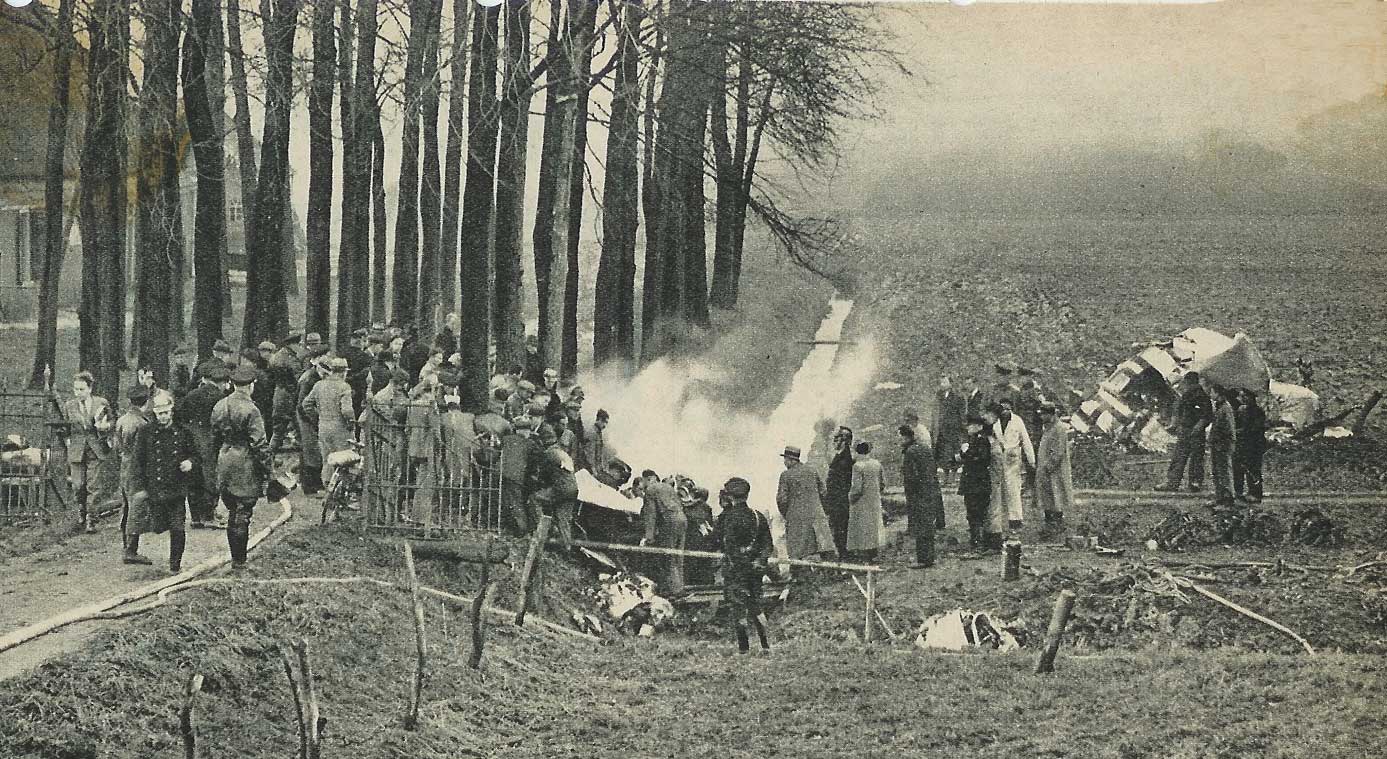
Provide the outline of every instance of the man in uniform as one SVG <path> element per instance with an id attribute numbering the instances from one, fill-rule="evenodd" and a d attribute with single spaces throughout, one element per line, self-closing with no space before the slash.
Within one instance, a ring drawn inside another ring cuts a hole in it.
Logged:
<path id="1" fill-rule="evenodd" d="M 930 568 L 935 562 L 934 531 L 944 527 L 942 496 L 932 449 L 918 442 L 915 428 L 909 425 L 902 425 L 897 429 L 903 445 L 901 474 L 908 508 L 908 527 L 915 544 L 915 568 Z"/>
<path id="2" fill-rule="evenodd" d="M 769 634 L 760 610 L 763 577 L 772 548 L 769 522 L 765 516 L 751 509 L 747 503 L 751 485 L 744 479 L 735 476 L 725 483 L 719 495 L 722 510 L 714 530 L 713 541 L 723 553 L 724 597 L 735 623 L 739 652 L 749 652 L 749 626 L 755 626 L 762 649 L 769 652 Z"/>
<path id="3" fill-rule="evenodd" d="M 213 408 L 225 397 L 225 387 L 230 374 L 219 362 L 209 361 L 199 368 L 199 386 L 190 391 L 175 407 L 175 420 L 189 431 L 199 454 L 201 476 L 188 483 L 188 499 L 193 529 L 211 527 L 219 529 L 226 525 L 215 522 L 215 515 L 218 492 L 216 476 L 218 451 L 211 422 Z"/>
<path id="4" fill-rule="evenodd" d="M 953 390 L 949 376 L 941 376 L 930 426 L 934 436 L 934 458 L 937 464 L 946 471 L 956 471 L 959 466 L 957 455 L 965 438 L 967 407 L 966 400 L 958 393 Z"/>
<path id="5" fill-rule="evenodd" d="M 256 377 L 254 370 L 243 366 L 231 375 L 232 394 L 218 402 L 212 411 L 212 424 L 219 451 L 217 463 L 217 483 L 219 492 L 230 513 L 227 534 L 233 569 L 242 570 L 246 564 L 249 529 L 256 503 L 263 494 L 273 470 L 273 456 L 265 434 L 263 421 L 251 398 Z"/>
<path id="6" fill-rule="evenodd" d="M 340 357 L 326 358 L 328 374 L 317 382 L 299 404 L 300 413 L 306 422 L 316 424 L 319 447 L 322 459 L 321 474 L 322 484 L 330 482 L 331 472 L 326 462 L 331 454 L 350 449 L 355 416 L 352 401 L 352 391 L 346 380 L 348 365 L 346 359 Z"/>
<path id="7" fill-rule="evenodd" d="M 66 443 L 70 480 L 78 501 L 80 526 L 87 533 L 95 533 L 91 511 L 100 506 L 103 495 L 102 469 L 112 457 L 109 439 L 113 424 L 110 406 L 106 399 L 92 394 L 95 379 L 90 372 L 80 371 L 73 378 L 73 398 L 64 402 L 62 409 L 68 431 Z"/>
<path id="8" fill-rule="evenodd" d="M 143 426 L 136 435 L 130 471 L 130 486 L 135 493 L 131 498 L 133 512 L 123 562 L 129 564 L 152 564 L 149 559 L 138 554 L 139 537 L 145 533 L 170 532 L 169 569 L 174 574 L 180 572 L 186 537 L 184 528 L 187 482 L 192 479 L 198 456 L 191 434 L 174 420 L 174 400 L 171 394 L 160 392 L 152 403 L 154 422 Z"/>
<path id="9" fill-rule="evenodd" d="M 148 388 L 138 384 L 131 387 L 127 394 L 129 405 L 115 423 L 112 438 L 112 447 L 120 462 L 120 487 L 122 503 L 121 531 L 123 544 L 128 544 L 128 532 L 130 512 L 130 498 L 135 492 L 130 486 L 130 470 L 136 433 L 149 421 L 143 407 L 148 403 Z"/>
<path id="10" fill-rule="evenodd" d="M 269 368 L 269 377 L 274 387 L 271 426 L 271 444 L 273 452 L 278 452 L 285 446 L 287 438 L 294 425 L 295 416 L 294 409 L 297 398 L 297 381 L 304 368 L 303 361 L 304 350 L 302 333 L 295 331 L 290 333 L 273 356 Z"/>

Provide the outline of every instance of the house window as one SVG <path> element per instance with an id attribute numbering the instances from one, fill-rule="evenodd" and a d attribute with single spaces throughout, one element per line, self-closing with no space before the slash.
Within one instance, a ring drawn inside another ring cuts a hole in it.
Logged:
<path id="1" fill-rule="evenodd" d="M 238 203 L 228 204 L 228 221 L 237 222 L 242 220 L 242 205 Z"/>

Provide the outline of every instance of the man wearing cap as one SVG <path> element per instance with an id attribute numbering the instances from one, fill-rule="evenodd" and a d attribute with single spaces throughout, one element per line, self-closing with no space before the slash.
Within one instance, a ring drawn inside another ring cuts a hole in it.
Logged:
<path id="1" fill-rule="evenodd" d="M 268 371 L 270 383 L 273 387 L 273 408 L 269 420 L 272 451 L 277 453 L 285 447 L 294 425 L 294 408 L 297 390 L 297 380 L 302 371 L 303 335 L 300 331 L 291 331 L 273 355 Z"/>
<path id="2" fill-rule="evenodd" d="M 240 367 L 230 377 L 234 392 L 218 402 L 213 410 L 211 419 L 214 432 L 214 442 L 218 445 L 217 476 L 218 491 L 229 512 L 227 535 L 233 569 L 243 569 L 246 563 L 249 537 L 249 529 L 256 503 L 264 493 L 269 479 L 273 473 L 273 457 L 265 432 L 263 419 L 251 399 L 256 373 L 249 367 Z"/>
<path id="3" fill-rule="evenodd" d="M 541 515 L 547 513 L 553 517 L 556 539 L 565 550 L 571 548 L 573 519 L 578 491 L 571 458 L 558 445 L 558 434 L 551 425 L 545 424 L 538 429 L 537 437 L 543 449 L 535 462 L 532 472 L 533 478 L 529 509 L 532 524 L 537 525 Z"/>
<path id="4" fill-rule="evenodd" d="M 135 492 L 130 486 L 130 470 L 135 437 L 138 432 L 149 420 L 143 407 L 149 402 L 149 392 L 146 387 L 136 384 L 131 387 L 127 396 L 129 403 L 125 410 L 115 423 L 112 436 L 112 449 L 120 462 L 120 490 L 122 501 L 121 531 L 123 544 L 128 543 L 128 531 L 130 511 L 130 498 Z"/>
<path id="5" fill-rule="evenodd" d="M 785 543 L 789 558 L 796 559 L 815 556 L 821 553 L 836 553 L 826 514 L 823 509 L 822 500 L 825 493 L 823 482 L 815 469 L 802 465 L 800 447 L 786 446 L 782 454 L 785 468 L 780 475 L 776 498 L 776 503 L 785 525 Z"/>
<path id="6" fill-rule="evenodd" d="M 407 404 L 408 375 L 400 369 L 387 378 L 385 385 L 375 392 L 363 410 L 358 420 L 363 440 L 378 472 L 393 471 L 400 466 L 405 454 L 404 448 L 405 440 L 404 429 Z"/>
<path id="7" fill-rule="evenodd" d="M 358 328 L 351 333 L 348 346 L 340 351 L 340 355 L 348 361 L 348 370 L 347 381 L 353 392 L 353 401 L 355 412 L 359 416 L 362 411 L 369 392 L 370 380 L 370 370 L 374 357 L 366 351 L 368 332 L 365 328 Z"/>
<path id="8" fill-rule="evenodd" d="M 410 519 L 418 524 L 431 525 L 436 501 L 439 462 L 438 447 L 441 443 L 440 415 L 438 408 L 438 390 L 432 378 L 421 381 L 409 391 L 405 430 L 407 455 L 399 502 L 402 506 L 407 498 L 411 504 Z"/>
<path id="9" fill-rule="evenodd" d="M 908 529 L 914 540 L 916 556 L 915 568 L 927 568 L 934 565 L 934 530 L 942 529 L 943 507 L 933 450 L 916 439 L 915 428 L 909 425 L 902 425 L 897 429 L 902 442 L 902 477 L 908 510 Z"/>
<path id="10" fill-rule="evenodd" d="M 102 475 L 106 464 L 112 457 L 109 439 L 113 425 L 110 405 L 106 399 L 92 394 L 95 380 L 91 372 L 79 371 L 72 381 L 73 397 L 62 404 L 63 419 L 67 426 L 66 446 L 70 480 L 78 501 L 80 523 L 85 532 L 94 533 L 92 514 L 108 496 L 103 486 L 108 482 Z"/>
<path id="11" fill-rule="evenodd" d="M 605 437 L 605 431 L 610 421 L 610 414 L 604 409 L 598 409 L 591 432 L 587 436 L 584 446 L 584 456 L 591 472 L 595 474 L 604 471 L 609 463 L 616 455 Z"/>
<path id="12" fill-rule="evenodd" d="M 387 386 L 391 381 L 391 374 L 396 367 L 393 354 L 386 348 L 386 344 L 382 336 L 372 336 L 367 355 L 373 360 L 368 372 L 369 382 L 368 395 L 373 394 Z M 406 386 L 408 386 L 408 376 L 406 372 Z"/>
<path id="13" fill-rule="evenodd" d="M 501 483 L 501 498 L 504 524 L 516 535 L 529 534 L 530 528 L 528 516 L 525 510 L 526 490 L 526 477 L 531 468 L 531 458 L 540 453 L 533 438 L 533 430 L 528 416 L 521 416 L 514 421 L 513 429 L 501 437 L 502 462 Z"/>
<path id="14" fill-rule="evenodd" d="M 580 470 L 591 470 L 591 463 L 587 458 L 587 437 L 581 413 L 582 403 L 581 388 L 577 388 L 580 394 L 571 394 L 564 406 L 567 422 L 567 430 L 572 439 L 569 449 L 574 458 L 576 468 Z"/>
<path id="15" fill-rule="evenodd" d="M 299 400 L 295 410 L 296 420 L 300 442 L 299 467 L 303 495 L 314 495 L 321 491 L 325 485 L 322 475 L 323 463 L 316 421 L 305 418 L 302 411 L 302 401 L 308 397 L 320 379 L 328 373 L 323 356 L 310 358 L 309 365 L 298 378 L 296 396 Z"/>
<path id="16" fill-rule="evenodd" d="M 134 492 L 132 498 L 132 516 L 123 562 L 130 564 L 152 564 L 149 559 L 138 554 L 140 536 L 145 533 L 170 532 L 169 568 L 172 573 L 180 572 L 185 543 L 185 507 L 188 481 L 193 478 L 198 456 L 191 434 L 174 420 L 174 401 L 171 394 L 159 392 L 153 402 L 154 422 L 141 427 L 135 438 L 130 474 L 130 486 Z"/>
<path id="17" fill-rule="evenodd" d="M 209 526 L 220 529 L 226 526 L 215 521 L 216 504 L 218 499 L 217 472 L 218 450 L 211 421 L 214 408 L 225 396 L 225 387 L 231 373 L 216 362 L 208 362 L 200 372 L 199 386 L 191 390 L 175 407 L 175 421 L 189 431 L 198 452 L 200 476 L 190 479 L 187 490 L 192 527 L 196 529 Z"/>
<path id="18" fill-rule="evenodd" d="M 967 439 L 961 446 L 957 458 L 961 465 L 959 480 L 959 493 L 963 496 L 970 537 L 970 547 L 981 548 L 988 545 L 988 512 L 992 489 L 991 473 L 994 447 L 1000 457 L 1000 445 L 991 435 L 991 426 L 981 416 L 971 415 L 966 418 Z M 997 538 L 1000 543 L 1000 533 Z"/>
<path id="19" fill-rule="evenodd" d="M 235 368 L 238 362 L 237 358 L 234 352 L 227 342 L 221 338 L 215 341 L 212 349 L 213 357 L 222 363 L 229 371 Z"/>
<path id="20" fill-rule="evenodd" d="M 339 356 L 325 359 L 328 372 L 326 376 L 317 381 L 300 403 L 299 410 L 305 422 L 316 425 L 322 462 L 320 466 L 321 480 L 325 485 L 330 480 L 331 472 L 326 463 L 331 454 L 351 448 L 354 413 L 351 388 L 346 382 L 347 360 Z"/>
<path id="21" fill-rule="evenodd" d="M 655 471 L 646 469 L 642 472 L 643 490 L 641 515 L 645 534 L 639 545 L 684 550 L 687 533 L 687 520 L 682 503 L 674 487 L 660 480 Z M 684 587 L 684 560 L 682 556 L 656 556 L 659 568 L 657 581 L 660 594 L 669 597 L 681 595 Z"/>
<path id="22" fill-rule="evenodd" d="M 262 341 L 253 355 L 253 364 L 257 370 L 257 380 L 253 399 L 261 413 L 263 418 L 271 418 L 273 409 L 275 386 L 270 380 L 270 363 L 273 358 L 276 348 L 273 342 L 267 341 Z"/>
<path id="23" fill-rule="evenodd" d="M 547 394 L 546 418 L 551 420 L 564 415 L 563 404 L 559 389 L 560 375 L 557 370 L 550 368 L 545 370 L 541 392 Z"/>
<path id="24" fill-rule="evenodd" d="M 1042 424 L 1042 432 L 1037 453 L 1035 482 L 1038 500 L 1044 512 L 1046 535 L 1054 535 L 1063 531 L 1064 511 L 1073 505 L 1073 488 L 1068 427 L 1059 420 L 1056 405 L 1050 402 L 1045 402 L 1039 405 L 1039 413 Z"/>
<path id="25" fill-rule="evenodd" d="M 534 394 L 535 385 L 527 380 L 521 380 L 516 385 L 516 389 L 506 398 L 504 415 L 509 419 L 515 419 L 527 413 L 527 408 Z M 504 388 L 497 388 L 492 391 L 494 396 L 500 392 L 504 392 Z"/>
<path id="26" fill-rule="evenodd" d="M 723 553 L 724 598 L 735 624 L 739 651 L 745 653 L 749 651 L 749 627 L 755 627 L 762 649 L 769 652 L 769 635 L 760 607 L 763 577 L 767 570 L 767 562 L 773 547 L 769 523 L 766 517 L 747 505 L 751 485 L 744 479 L 735 476 L 725 483 L 719 495 L 722 510 L 713 533 L 713 541 Z"/>

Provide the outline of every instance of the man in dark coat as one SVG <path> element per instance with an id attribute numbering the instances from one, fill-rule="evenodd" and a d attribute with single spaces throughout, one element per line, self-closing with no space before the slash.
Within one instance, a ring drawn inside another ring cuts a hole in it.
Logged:
<path id="1" fill-rule="evenodd" d="M 968 438 L 957 458 L 962 467 L 959 482 L 959 493 L 963 496 L 970 537 L 970 547 L 979 548 L 984 546 L 987 532 L 989 503 L 992 490 L 991 474 L 992 458 L 992 441 L 987 423 L 980 416 L 968 416 L 966 427 Z"/>
<path id="2" fill-rule="evenodd" d="M 170 393 L 161 392 L 153 402 L 154 423 L 143 426 L 136 435 L 130 470 L 130 486 L 133 491 L 127 541 L 123 561 L 128 564 L 152 564 L 151 560 L 138 554 L 140 536 L 145 533 L 170 532 L 169 570 L 175 574 L 181 571 L 181 562 L 186 542 L 184 527 L 187 484 L 193 478 L 198 456 L 191 434 L 174 420 L 174 400 Z"/>
<path id="3" fill-rule="evenodd" d="M 297 380 L 296 422 L 300 441 L 299 470 L 303 495 L 314 495 L 321 491 L 325 484 L 322 478 L 323 461 L 317 431 L 317 420 L 305 418 L 301 406 L 303 400 L 309 397 L 314 387 L 327 372 L 324 357 L 319 357 L 312 360 Z"/>
<path id="4" fill-rule="evenodd" d="M 1235 414 L 1229 399 L 1229 391 L 1217 383 L 1208 382 L 1207 390 L 1213 403 L 1213 419 L 1209 426 L 1208 441 L 1211 474 L 1214 490 L 1214 504 L 1223 507 L 1233 506 L 1234 502 L 1233 481 L 1233 458 L 1236 441 L 1236 425 Z"/>
<path id="5" fill-rule="evenodd" d="M 719 495 L 722 510 L 714 530 L 713 541 L 723 553 L 724 598 L 735 624 L 739 651 L 746 654 L 749 650 L 749 626 L 756 629 L 762 650 L 770 651 L 769 635 L 760 607 L 763 580 L 773 545 L 768 518 L 748 506 L 750 485 L 744 478 L 734 477 L 725 483 Z"/>
<path id="6" fill-rule="evenodd" d="M 215 523 L 215 514 L 218 495 L 216 484 L 217 450 L 211 425 L 212 410 L 225 395 L 225 387 L 230 373 L 217 362 L 208 362 L 200 368 L 200 385 L 189 392 L 175 407 L 175 420 L 191 434 L 199 454 L 200 476 L 190 479 L 188 486 L 188 499 L 193 529 L 197 529 L 209 526 L 218 529 L 224 528 L 224 524 Z"/>
<path id="7" fill-rule="evenodd" d="M 425 342 L 420 340 L 415 326 L 411 325 L 407 328 L 407 337 L 403 348 L 398 357 L 400 366 L 410 374 L 412 384 L 418 384 L 420 376 L 420 372 L 429 360 L 431 351 L 430 346 Z"/>
<path id="8" fill-rule="evenodd" d="M 295 408 L 297 401 L 297 381 L 304 368 L 303 334 L 295 331 L 290 333 L 272 357 L 268 371 L 268 378 L 274 388 L 272 414 L 270 420 L 271 450 L 277 452 L 287 444 L 287 440 L 295 425 Z M 257 377 L 258 382 L 264 382 Z"/>
<path id="9" fill-rule="evenodd" d="M 684 550 L 688 525 L 682 503 L 675 490 L 670 484 L 661 481 L 653 470 L 646 470 L 641 474 L 644 485 L 641 514 L 644 527 L 644 535 L 639 545 Z M 656 556 L 660 570 L 656 579 L 660 594 L 670 598 L 683 593 L 684 579 L 683 575 L 684 561 L 682 556 Z"/>
<path id="10" fill-rule="evenodd" d="M 353 405 L 356 415 L 360 416 L 363 410 L 370 383 L 370 370 L 374 359 L 365 349 L 365 342 L 368 334 L 366 328 L 357 328 L 350 336 L 348 346 L 340 351 L 339 355 L 348 361 L 347 381 L 353 392 Z M 305 396 L 301 395 L 300 400 Z"/>
<path id="11" fill-rule="evenodd" d="M 851 509 L 849 496 L 851 490 L 854 459 L 852 454 L 853 440 L 853 433 L 851 429 L 841 425 L 833 435 L 833 442 L 835 453 L 829 464 L 825 487 L 824 508 L 829 521 L 834 543 L 839 556 L 846 556 L 848 552 L 847 543 L 849 519 Z"/>
<path id="12" fill-rule="evenodd" d="M 956 459 L 965 435 L 965 421 L 967 414 L 967 404 L 965 399 L 952 389 L 950 377 L 942 376 L 939 383 L 939 390 L 936 395 L 930 428 L 934 436 L 934 458 L 945 471 L 954 471 L 958 466 Z"/>
<path id="13" fill-rule="evenodd" d="M 1236 411 L 1236 450 L 1233 469 L 1234 481 L 1233 485 L 1236 496 L 1252 504 L 1260 503 L 1264 495 L 1262 473 L 1266 444 L 1266 431 L 1267 421 L 1265 413 L 1259 405 L 1255 393 L 1242 389 Z"/>
<path id="14" fill-rule="evenodd" d="M 1209 395 L 1200 385 L 1200 378 L 1197 372 L 1189 372 L 1181 378 L 1182 393 L 1177 408 L 1175 435 L 1177 439 L 1174 448 L 1165 483 L 1156 487 L 1158 491 L 1177 491 L 1180 487 L 1187 465 L 1189 472 L 1189 491 L 1194 492 L 1201 490 L 1204 476 L 1205 432 L 1213 418 L 1213 407 Z"/>
<path id="15" fill-rule="evenodd" d="M 530 497 L 531 503 L 530 512 L 535 518 L 533 523 L 538 524 L 538 516 L 546 513 L 552 516 L 556 539 L 565 550 L 571 547 L 573 521 L 578 491 L 571 458 L 558 444 L 558 435 L 552 426 L 545 424 L 539 428 L 537 437 L 543 449 L 536 458 L 536 462 L 533 470 L 534 488 Z"/>
<path id="16" fill-rule="evenodd" d="M 270 362 L 276 351 L 276 347 L 271 341 L 262 341 L 259 345 L 252 363 L 258 372 L 255 395 L 252 399 L 261 413 L 263 418 L 271 418 L 274 410 L 274 398 L 275 388 L 274 384 L 270 379 Z"/>
<path id="17" fill-rule="evenodd" d="M 229 512 L 227 535 L 233 570 L 244 569 L 247 558 L 250 525 L 255 505 L 264 494 L 273 470 L 273 455 L 265 433 L 263 420 L 251 399 L 256 377 L 254 370 L 243 366 L 231 375 L 233 393 L 219 401 L 212 411 L 213 440 L 219 447 L 217 466 L 217 482 L 220 495 Z"/>
<path id="18" fill-rule="evenodd" d="M 684 502 L 684 510 L 687 526 L 684 546 L 686 550 L 710 552 L 718 549 L 713 540 L 715 523 L 708 500 L 710 494 L 706 488 L 695 487 L 689 493 L 690 499 Z M 712 559 L 691 558 L 685 560 L 685 581 L 690 585 L 713 585 L 715 581 L 716 565 Z"/>
<path id="19" fill-rule="evenodd" d="M 902 425 L 897 429 L 903 445 L 902 478 L 907 503 L 908 519 L 908 528 L 915 542 L 916 568 L 928 568 L 935 564 L 934 531 L 943 528 L 943 504 L 932 450 L 916 440 L 915 429 L 909 425 Z"/>

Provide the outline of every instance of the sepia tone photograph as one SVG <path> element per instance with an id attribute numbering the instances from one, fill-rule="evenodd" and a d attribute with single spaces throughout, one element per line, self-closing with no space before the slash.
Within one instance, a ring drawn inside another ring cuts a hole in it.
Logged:
<path id="1" fill-rule="evenodd" d="M 1387 1 L 1361 0 L 0 0 L 0 756 L 6 759 L 604 757 L 1372 757 L 1387 748 L 1387 87 Z"/>

